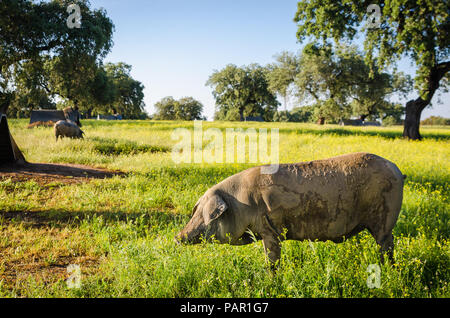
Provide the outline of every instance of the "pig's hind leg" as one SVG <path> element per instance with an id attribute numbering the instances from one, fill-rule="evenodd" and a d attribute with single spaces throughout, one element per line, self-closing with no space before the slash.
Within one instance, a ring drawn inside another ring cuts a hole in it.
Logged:
<path id="1" fill-rule="evenodd" d="M 378 212 L 379 218 L 372 219 L 366 227 L 375 239 L 377 243 L 380 247 L 381 258 L 381 262 L 384 263 L 384 255 L 387 254 L 389 260 L 392 264 L 394 261 L 393 255 L 394 245 L 393 234 L 392 232 L 395 225 L 387 216 L 388 213 L 384 212 Z"/>

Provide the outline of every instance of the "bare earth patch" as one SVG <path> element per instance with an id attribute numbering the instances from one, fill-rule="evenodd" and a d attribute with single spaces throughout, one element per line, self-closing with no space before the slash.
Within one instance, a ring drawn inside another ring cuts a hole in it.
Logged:
<path id="1" fill-rule="evenodd" d="M 43 185 L 55 182 L 71 184 L 76 183 L 81 183 L 89 181 L 89 179 L 101 179 L 110 178 L 117 175 L 123 175 L 123 172 L 75 164 L 49 164 L 28 163 L 21 165 L 0 165 L 0 180 L 10 179 L 14 182 L 22 182 L 30 180 L 34 180 L 39 184 Z"/>
<path id="2" fill-rule="evenodd" d="M 20 261 L 6 262 L 0 276 L 0 280 L 9 288 L 20 288 L 21 283 L 26 281 L 31 278 L 38 282 L 46 284 L 53 284 L 62 280 L 67 280 L 70 276 L 67 269 L 70 265 L 75 264 L 80 266 L 82 277 L 91 275 L 95 273 L 98 267 L 100 261 L 98 258 L 83 256 L 79 257 L 59 256 L 49 264 L 48 260 L 38 258 L 28 259 Z"/>
<path id="3" fill-rule="evenodd" d="M 75 228 L 68 228 L 56 226 L 45 217 L 37 213 L 19 212 L 21 213 L 0 213 L 0 281 L 9 289 L 15 288 L 20 295 L 21 284 L 31 278 L 45 284 L 52 284 L 60 280 L 66 280 L 70 275 L 67 271 L 67 267 L 72 264 L 80 265 L 83 275 L 89 276 L 96 272 L 102 257 L 97 253 L 92 251 L 90 246 L 83 243 L 86 233 L 81 233 Z M 0 165 L 0 181 L 9 179 L 13 182 L 24 182 L 32 180 L 36 182 L 42 187 L 53 183 L 68 184 L 80 184 L 95 179 L 104 179 L 119 175 L 124 175 L 123 172 L 74 164 L 43 164 L 28 163 L 21 165 Z"/>
<path id="4" fill-rule="evenodd" d="M 65 227 L 61 225 L 48 223 L 36 213 L 23 213 L 11 214 L 7 213 L 0 223 L 0 283 L 8 289 L 14 289 L 20 294 L 21 286 L 31 279 L 44 284 L 50 285 L 62 280 L 67 280 L 70 275 L 67 270 L 68 266 L 74 264 L 80 266 L 82 277 L 86 277 L 95 274 L 105 255 L 98 252 L 94 246 L 83 241 L 87 234 L 74 227 Z"/>

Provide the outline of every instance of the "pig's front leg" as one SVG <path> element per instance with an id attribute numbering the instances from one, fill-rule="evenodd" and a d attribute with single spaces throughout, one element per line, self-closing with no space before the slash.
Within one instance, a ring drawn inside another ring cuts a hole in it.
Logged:
<path id="1" fill-rule="evenodd" d="M 271 233 L 264 233 L 266 234 L 261 234 L 266 255 L 272 269 L 274 269 L 278 266 L 281 255 L 281 242 L 278 236 L 275 235 Z"/>

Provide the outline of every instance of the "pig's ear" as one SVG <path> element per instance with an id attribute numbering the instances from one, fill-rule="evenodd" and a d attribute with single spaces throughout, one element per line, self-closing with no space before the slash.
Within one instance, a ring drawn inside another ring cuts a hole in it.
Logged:
<path id="1" fill-rule="evenodd" d="M 206 204 L 204 205 L 203 210 L 203 214 L 205 225 L 207 225 L 214 220 L 218 218 L 228 209 L 227 205 L 219 195 L 215 195 L 208 199 L 208 200 Z"/>

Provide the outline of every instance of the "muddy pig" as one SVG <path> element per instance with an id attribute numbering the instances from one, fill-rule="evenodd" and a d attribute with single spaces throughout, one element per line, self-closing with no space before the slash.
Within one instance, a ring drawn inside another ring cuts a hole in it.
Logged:
<path id="1" fill-rule="evenodd" d="M 291 164 L 280 164 L 276 172 L 269 174 L 261 173 L 264 166 L 251 168 L 229 177 L 206 191 L 193 208 L 192 218 L 181 232 L 176 236 L 176 240 L 182 243 L 193 244 L 212 239 L 222 243 L 240 245 L 252 243 L 255 238 L 262 239 L 266 254 L 271 264 L 276 264 L 281 255 L 281 240 L 312 240 L 341 242 L 367 228 L 381 248 L 382 261 L 386 252 L 391 260 L 393 253 L 393 231 L 402 205 L 404 176 L 395 164 L 374 154 L 364 153 L 355 153 L 322 160 Z"/>
<path id="2" fill-rule="evenodd" d="M 83 137 L 84 132 L 78 127 L 76 123 L 69 120 L 65 121 L 63 120 L 59 120 L 61 121 L 56 122 L 54 126 L 55 138 L 56 136 L 56 141 L 60 138 L 66 137 L 82 139 Z"/>

